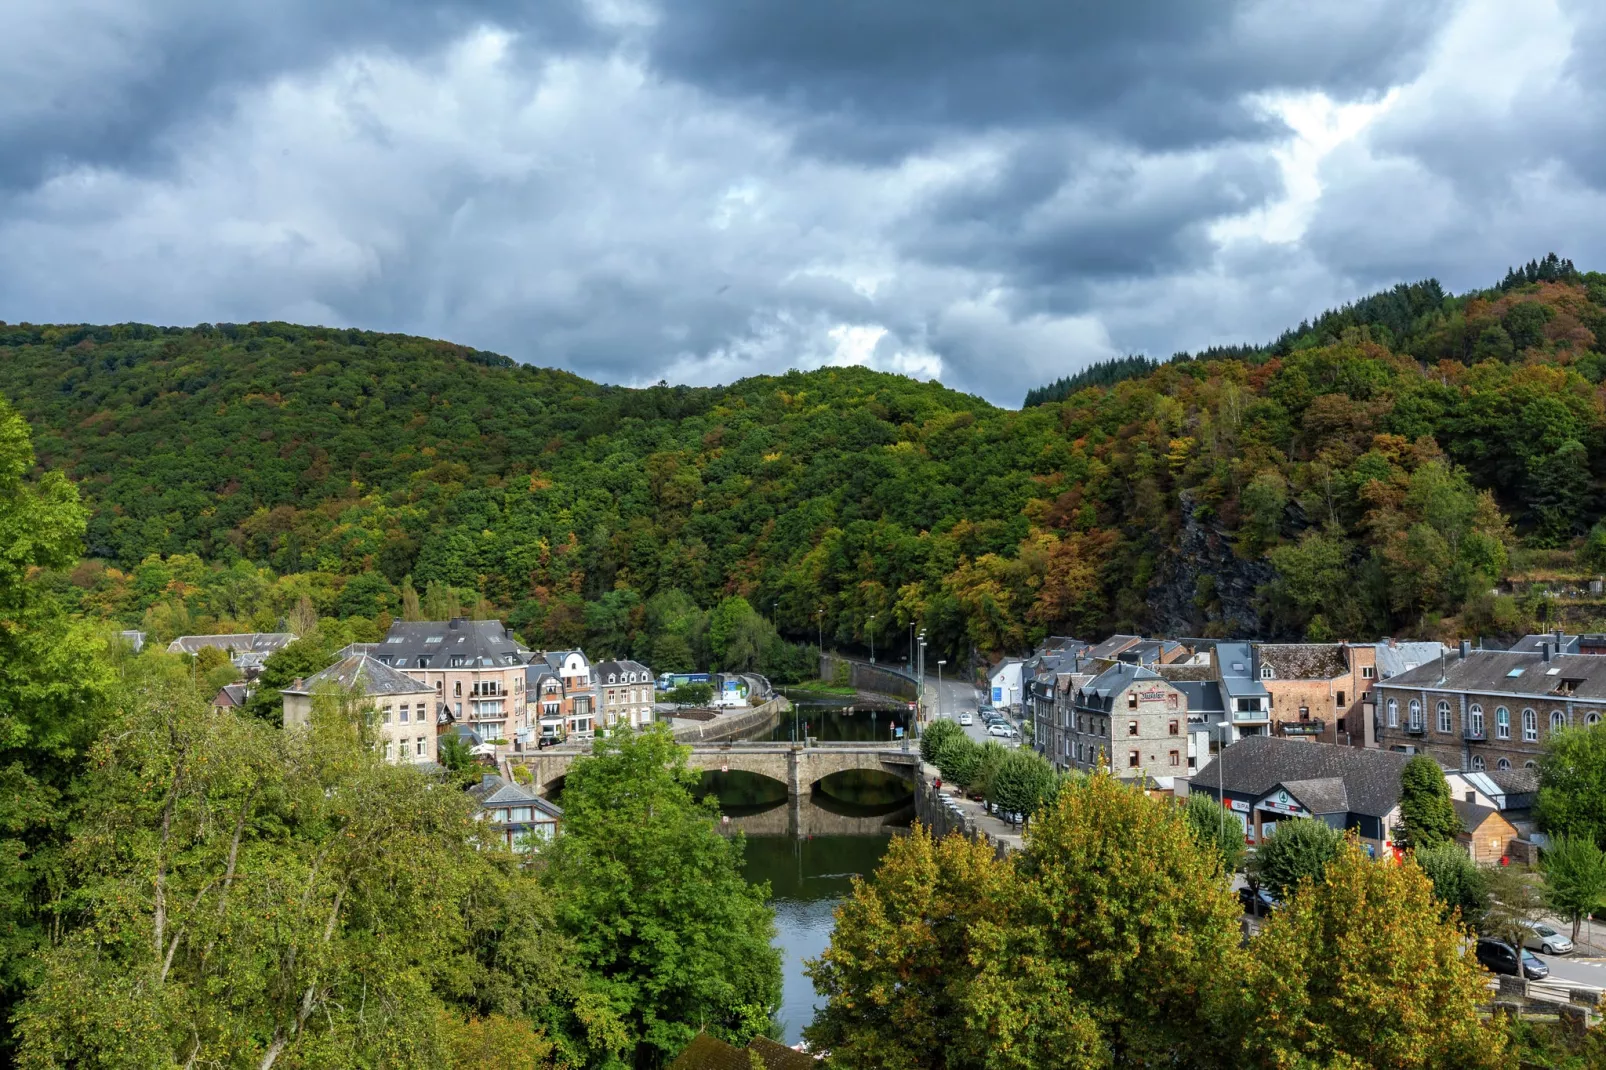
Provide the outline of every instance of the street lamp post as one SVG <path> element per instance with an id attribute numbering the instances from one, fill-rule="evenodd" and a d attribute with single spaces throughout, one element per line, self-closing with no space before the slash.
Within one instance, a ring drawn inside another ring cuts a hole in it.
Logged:
<path id="1" fill-rule="evenodd" d="M 938 709 L 937 714 L 939 720 L 943 716 L 943 711 L 942 668 L 946 663 L 946 659 L 940 659 L 937 661 L 938 673 L 938 686 L 937 701 Z"/>
<path id="2" fill-rule="evenodd" d="M 923 722 L 925 709 L 924 697 L 925 677 L 924 669 L 926 644 L 925 633 L 921 630 L 918 637 L 918 664 L 917 677 L 918 681 L 917 702 L 917 722 Z"/>
<path id="3" fill-rule="evenodd" d="M 870 614 L 867 621 L 867 629 L 869 637 L 870 651 L 870 663 L 875 665 L 874 640 L 874 634 L 873 623 L 875 618 L 875 614 Z"/>

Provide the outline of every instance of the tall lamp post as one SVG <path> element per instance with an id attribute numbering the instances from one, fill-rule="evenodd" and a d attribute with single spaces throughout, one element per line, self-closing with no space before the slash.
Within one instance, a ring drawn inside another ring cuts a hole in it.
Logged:
<path id="1" fill-rule="evenodd" d="M 937 662 L 938 671 L 937 716 L 940 720 L 943 714 L 942 668 L 946 663 L 946 659 L 939 659 Z"/>
<path id="2" fill-rule="evenodd" d="M 925 633 L 922 629 L 918 636 L 918 681 L 917 704 L 917 722 L 923 722 L 925 710 L 924 696 L 925 678 L 924 668 L 926 644 Z"/>
<path id="3" fill-rule="evenodd" d="M 818 643 L 820 656 L 823 658 L 823 606 L 817 609 Z"/>
<path id="4" fill-rule="evenodd" d="M 875 619 L 875 614 L 870 614 L 867 621 L 867 629 L 869 638 L 870 650 L 870 662 L 873 666 L 875 662 L 874 643 L 874 634 L 873 623 Z"/>

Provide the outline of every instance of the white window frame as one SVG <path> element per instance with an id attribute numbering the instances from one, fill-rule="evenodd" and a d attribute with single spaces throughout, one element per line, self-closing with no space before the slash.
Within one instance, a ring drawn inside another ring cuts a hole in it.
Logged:
<path id="1" fill-rule="evenodd" d="M 1484 716 L 1482 707 L 1478 704 L 1472 704 L 1468 711 L 1468 726 L 1471 734 L 1482 737 L 1484 733 Z"/>
<path id="2" fill-rule="evenodd" d="M 1510 710 L 1506 707 L 1502 706 L 1496 708 L 1496 738 L 1509 740 L 1511 736 Z"/>
<path id="3" fill-rule="evenodd" d="M 1537 712 L 1531 708 L 1524 708 L 1522 712 L 1523 742 L 1538 742 L 1538 727 Z"/>
<path id="4" fill-rule="evenodd" d="M 1391 728 L 1399 728 L 1398 704 L 1397 700 L 1390 698 L 1386 702 L 1387 716 L 1387 726 Z"/>
<path id="5" fill-rule="evenodd" d="M 1436 710 L 1437 722 L 1437 730 L 1442 734 L 1449 734 L 1451 730 L 1451 721 L 1450 704 L 1445 700 L 1440 700 L 1437 704 Z"/>

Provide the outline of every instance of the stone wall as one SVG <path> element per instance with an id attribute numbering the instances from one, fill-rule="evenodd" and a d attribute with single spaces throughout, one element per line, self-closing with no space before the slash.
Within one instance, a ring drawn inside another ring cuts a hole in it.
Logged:
<path id="1" fill-rule="evenodd" d="M 835 682 L 838 666 L 844 664 L 849 666 L 851 686 L 858 690 L 893 696 L 911 700 L 917 696 L 918 688 L 915 676 L 898 669 L 880 665 L 875 665 L 843 658 L 830 653 L 820 656 L 820 679 L 830 682 Z"/>
<path id="2" fill-rule="evenodd" d="M 999 858 L 1021 848 L 1021 837 L 1015 827 L 987 813 L 981 804 L 953 798 L 951 785 L 940 790 L 934 785 L 940 773 L 931 765 L 922 765 L 915 788 L 916 819 L 939 837 L 955 833 L 990 844 Z"/>
<path id="3" fill-rule="evenodd" d="M 778 695 L 764 703 L 749 709 L 725 713 L 709 721 L 684 721 L 673 726 L 673 735 L 679 742 L 712 742 L 743 738 L 768 729 L 784 714 L 791 711 L 791 703 L 784 697 Z"/>

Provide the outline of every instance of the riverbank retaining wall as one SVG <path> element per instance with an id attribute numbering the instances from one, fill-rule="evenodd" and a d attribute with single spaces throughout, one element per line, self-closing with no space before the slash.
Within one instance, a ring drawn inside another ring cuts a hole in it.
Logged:
<path id="1" fill-rule="evenodd" d="M 778 695 L 761 705 L 745 710 L 724 713 L 710 721 L 678 721 L 673 728 L 673 736 L 681 742 L 713 742 L 743 738 L 749 734 L 770 729 L 783 714 L 791 711 L 791 703 L 783 696 Z"/>
<path id="2" fill-rule="evenodd" d="M 870 692 L 913 700 L 919 692 L 915 676 L 898 669 L 852 660 L 833 654 L 822 654 L 820 661 L 820 679 L 835 683 L 839 666 L 848 665 L 850 685 L 859 691 Z"/>
<path id="3" fill-rule="evenodd" d="M 936 785 L 940 773 L 933 766 L 922 764 L 915 788 L 916 818 L 939 838 L 954 832 L 989 844 L 1000 858 L 1020 849 L 1022 841 L 1019 829 L 987 812 L 984 804 L 954 795 L 956 789 L 949 785 L 939 789 Z"/>

